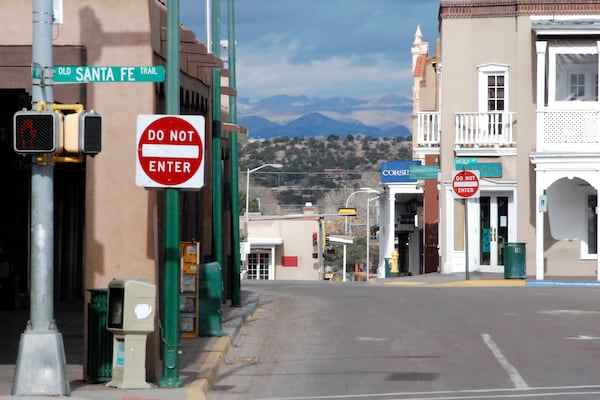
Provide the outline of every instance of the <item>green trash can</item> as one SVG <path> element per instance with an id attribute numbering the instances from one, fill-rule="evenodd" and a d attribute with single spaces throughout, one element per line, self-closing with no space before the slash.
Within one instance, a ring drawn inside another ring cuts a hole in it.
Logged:
<path id="1" fill-rule="evenodd" d="M 221 324 L 222 320 L 223 284 L 220 264 L 217 262 L 211 262 L 200 264 L 198 274 L 198 336 L 222 336 Z"/>
<path id="2" fill-rule="evenodd" d="M 525 262 L 526 256 L 525 243 L 514 243 L 508 242 L 504 248 L 504 275 L 505 279 L 525 279 Z"/>
<path id="3" fill-rule="evenodd" d="M 106 328 L 108 293 L 108 289 L 87 289 L 91 294 L 91 298 L 87 308 L 88 314 L 88 330 L 86 374 L 85 379 L 88 383 L 106 382 L 110 381 L 112 377 L 113 335 Z"/>

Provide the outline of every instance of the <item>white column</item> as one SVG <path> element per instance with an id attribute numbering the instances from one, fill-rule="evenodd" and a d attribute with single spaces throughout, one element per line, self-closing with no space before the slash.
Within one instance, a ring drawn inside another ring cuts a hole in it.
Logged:
<path id="1" fill-rule="evenodd" d="M 597 218 L 597 228 L 596 226 L 597 232 L 597 239 L 596 243 L 597 243 L 596 247 L 597 257 L 597 269 L 596 267 L 597 275 L 597 280 L 600 281 L 600 257 L 598 254 L 598 250 L 600 242 L 600 218 Z M 600 194 L 598 189 L 596 189 L 597 200 L 600 196 Z M 600 184 L 596 184 L 596 188 L 600 187 Z M 598 207 L 596 207 L 596 215 L 597 213 Z"/>
<path id="2" fill-rule="evenodd" d="M 544 145 L 544 133 L 545 135 L 544 122 L 545 92 L 546 62 L 547 41 L 536 41 L 537 64 L 536 75 L 536 105 L 537 119 L 536 142 L 536 151 L 543 151 Z M 544 195 L 545 187 L 545 172 L 536 170 L 535 176 L 536 182 L 536 242 L 535 248 L 536 260 L 536 280 L 544 280 L 544 212 L 541 212 L 539 202 L 540 196 Z"/>
<path id="3" fill-rule="evenodd" d="M 536 280 L 544 280 L 544 213 L 540 209 L 540 196 L 544 195 L 545 186 L 544 171 L 536 171 L 536 198 L 535 200 L 537 203 L 535 208 L 536 212 L 536 230 L 535 252 L 536 266 Z"/>
<path id="4" fill-rule="evenodd" d="M 385 233 L 384 237 L 380 243 L 380 264 L 386 258 L 391 258 L 392 252 L 394 248 L 395 226 L 395 194 L 391 189 L 385 192 L 386 198 L 381 202 L 387 210 L 384 216 L 383 214 L 381 224 L 385 226 Z"/>
<path id="5" fill-rule="evenodd" d="M 385 264 L 386 252 L 387 238 L 390 232 L 388 223 L 389 217 L 389 203 L 386 201 L 387 199 L 389 188 L 386 188 L 382 195 L 382 200 L 379 204 L 379 212 L 380 210 L 379 221 L 380 226 L 379 235 L 379 258 L 377 272 L 378 270 L 378 277 L 385 278 Z"/>
<path id="6" fill-rule="evenodd" d="M 269 275 L 269 280 L 274 280 L 276 279 L 275 272 L 276 269 L 275 264 L 275 246 L 270 247 L 270 256 Z"/>
<path id="7" fill-rule="evenodd" d="M 537 41 L 536 44 L 537 61 L 536 90 L 536 103 L 537 121 L 536 144 L 536 151 L 543 151 L 544 135 L 544 123 L 543 125 L 544 117 L 545 93 L 546 63 L 546 56 L 547 42 L 543 41 Z"/>

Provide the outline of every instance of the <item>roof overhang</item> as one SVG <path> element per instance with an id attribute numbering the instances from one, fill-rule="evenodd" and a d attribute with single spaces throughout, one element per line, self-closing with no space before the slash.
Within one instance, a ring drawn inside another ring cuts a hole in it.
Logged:
<path id="1" fill-rule="evenodd" d="M 265 246 L 269 247 L 281 245 L 283 244 L 283 239 L 279 237 L 249 237 L 248 240 L 251 246 Z"/>
<path id="2" fill-rule="evenodd" d="M 532 31 L 539 37 L 548 36 L 600 36 L 600 17 L 596 16 L 531 16 Z"/>

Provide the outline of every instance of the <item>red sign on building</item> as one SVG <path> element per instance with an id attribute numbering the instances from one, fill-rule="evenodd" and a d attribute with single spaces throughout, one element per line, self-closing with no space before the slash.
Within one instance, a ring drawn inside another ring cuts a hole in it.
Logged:
<path id="1" fill-rule="evenodd" d="M 137 121 L 137 142 L 136 185 L 144 187 L 164 188 L 169 187 L 176 188 L 199 189 L 204 185 L 204 149 L 205 127 L 204 116 L 154 115 L 139 115 Z"/>

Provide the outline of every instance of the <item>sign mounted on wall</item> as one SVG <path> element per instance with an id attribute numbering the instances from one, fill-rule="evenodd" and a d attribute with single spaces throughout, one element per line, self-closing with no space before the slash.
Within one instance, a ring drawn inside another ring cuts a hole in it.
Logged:
<path id="1" fill-rule="evenodd" d="M 469 170 L 462 170 L 460 171 L 453 171 L 452 187 L 454 196 L 454 198 L 464 199 L 471 198 L 479 198 L 480 196 L 479 171 Z"/>
<path id="2" fill-rule="evenodd" d="M 381 183 L 390 183 L 411 182 L 415 182 L 417 181 L 410 176 L 410 166 L 421 165 L 421 161 L 405 160 L 394 160 L 394 161 L 381 162 Z"/>

